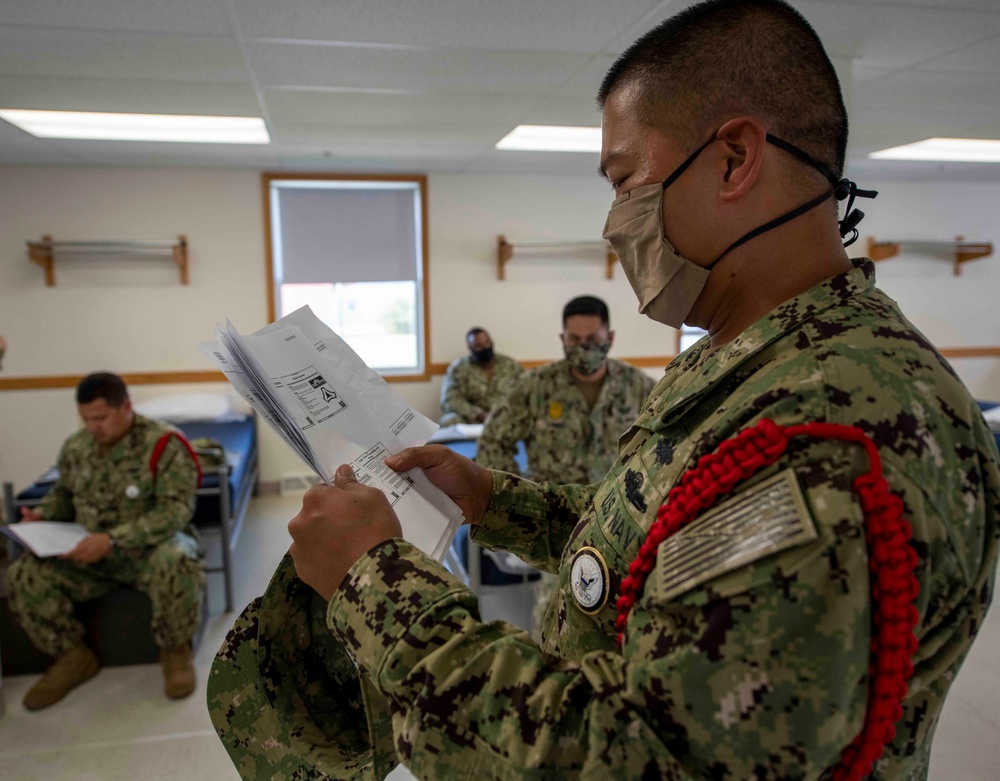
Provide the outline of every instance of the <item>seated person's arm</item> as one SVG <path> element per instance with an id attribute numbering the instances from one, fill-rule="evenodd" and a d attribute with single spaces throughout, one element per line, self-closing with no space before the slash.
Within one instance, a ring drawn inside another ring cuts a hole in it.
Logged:
<path id="1" fill-rule="evenodd" d="M 110 535 L 119 546 L 127 548 L 148 547 L 157 545 L 167 540 L 187 525 L 191 519 L 195 505 L 197 482 L 197 468 L 192 457 L 175 437 L 171 437 L 164 449 L 157 465 L 152 499 L 147 508 L 138 518 L 130 522 L 123 523 L 111 530 Z"/>
<path id="2" fill-rule="evenodd" d="M 464 396 L 461 384 L 455 381 L 455 369 L 460 364 L 454 363 L 447 370 L 442 386 L 440 401 L 443 415 L 440 421 L 441 425 L 452 425 L 456 423 L 474 423 L 481 422 L 487 411 L 473 404 Z"/>
<path id="3" fill-rule="evenodd" d="M 530 436 L 532 425 L 528 385 L 522 378 L 495 405 L 477 443 L 477 453 L 475 461 L 485 468 L 507 472 L 516 475 L 520 472 L 515 458 L 517 451 L 517 442 Z"/>
<path id="4" fill-rule="evenodd" d="M 57 463 L 59 475 L 54 484 L 37 509 L 43 520 L 72 522 L 75 518 L 75 509 L 73 503 L 73 495 L 68 484 L 68 476 L 73 468 L 73 464 L 67 455 L 65 447 L 61 450 Z"/>

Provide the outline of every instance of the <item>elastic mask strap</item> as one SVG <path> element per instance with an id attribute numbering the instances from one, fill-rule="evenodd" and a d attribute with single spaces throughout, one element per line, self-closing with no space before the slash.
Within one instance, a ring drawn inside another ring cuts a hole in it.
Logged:
<path id="1" fill-rule="evenodd" d="M 717 259 L 706 267 L 710 270 L 724 257 L 734 249 L 768 231 L 794 219 L 819 205 L 835 195 L 835 190 L 830 190 L 789 212 L 751 231 L 730 245 Z"/>
<path id="2" fill-rule="evenodd" d="M 663 183 L 663 190 L 665 190 L 684 173 L 706 147 L 711 143 L 716 140 L 716 134 L 713 134 L 710 138 L 694 151 Z"/>
<path id="3" fill-rule="evenodd" d="M 865 216 L 863 211 L 853 208 L 855 197 L 874 198 L 879 194 L 873 190 L 862 190 L 857 187 L 856 183 L 846 178 L 838 179 L 829 168 L 797 147 L 779 138 L 768 133 L 765 140 L 821 172 L 833 186 L 831 190 L 809 201 L 796 209 L 769 222 L 748 233 L 729 246 L 717 259 L 706 267 L 710 270 L 730 252 L 748 241 L 809 211 L 834 196 L 838 201 L 847 200 L 844 219 L 838 221 L 841 238 L 850 236 L 844 243 L 845 247 L 854 243 L 860 235 L 856 227 Z M 690 158 L 686 165 L 690 164 Z"/>
<path id="4" fill-rule="evenodd" d="M 855 242 L 859 236 L 857 226 L 864 217 L 864 212 L 852 208 L 856 197 L 874 199 L 879 192 L 872 190 L 859 190 L 856 183 L 846 178 L 838 179 L 828 167 L 816 160 L 799 148 L 771 134 L 766 134 L 766 140 L 796 158 L 820 171 L 831 184 L 834 189 L 833 193 L 838 201 L 848 199 L 844 218 L 838 222 L 841 237 L 846 238 L 850 233 L 850 238 L 844 242 L 844 246 L 849 246 Z"/>

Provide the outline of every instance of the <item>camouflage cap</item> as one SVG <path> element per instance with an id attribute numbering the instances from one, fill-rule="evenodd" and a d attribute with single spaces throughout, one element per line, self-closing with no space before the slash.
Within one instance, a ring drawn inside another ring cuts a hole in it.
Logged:
<path id="1" fill-rule="evenodd" d="M 286 554 L 263 596 L 248 605 L 229 632 L 214 661 L 208 683 L 208 704 L 212 722 L 242 779 L 319 779 L 368 781 L 382 778 L 398 763 L 392 746 L 391 720 L 387 702 L 365 681 L 361 680 L 353 662 L 326 627 L 327 603 L 296 576 L 291 558 Z"/>

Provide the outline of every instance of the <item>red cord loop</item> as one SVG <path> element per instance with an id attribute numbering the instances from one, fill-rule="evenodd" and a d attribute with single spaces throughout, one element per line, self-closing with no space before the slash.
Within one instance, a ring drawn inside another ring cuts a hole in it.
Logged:
<path id="1" fill-rule="evenodd" d="M 766 418 L 754 426 L 721 443 L 715 452 L 700 457 L 696 467 L 685 472 L 680 481 L 672 488 L 621 584 L 621 595 L 616 602 L 618 643 L 621 648 L 628 616 L 642 592 L 647 577 L 653 569 L 659 545 L 744 480 L 778 460 L 792 437 L 801 436 L 855 442 L 865 447 L 869 459 L 870 471 L 854 480 L 854 490 L 859 496 L 865 519 L 865 532 L 869 555 L 872 625 L 868 699 L 862 731 L 842 753 L 840 761 L 832 770 L 831 781 L 855 781 L 869 774 L 886 746 L 895 737 L 895 724 L 903 716 L 902 704 L 913 669 L 911 658 L 918 645 L 913 631 L 920 618 L 915 604 L 920 588 L 914 573 L 919 558 L 909 543 L 912 535 L 911 525 L 902 517 L 904 506 L 902 499 L 891 492 L 882 472 L 882 464 L 876 445 L 863 431 L 855 427 L 828 423 L 810 423 L 783 428 Z"/>

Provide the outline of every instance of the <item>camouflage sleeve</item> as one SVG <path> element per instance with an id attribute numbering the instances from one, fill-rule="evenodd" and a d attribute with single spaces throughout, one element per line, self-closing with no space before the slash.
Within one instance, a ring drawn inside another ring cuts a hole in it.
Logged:
<path id="1" fill-rule="evenodd" d="M 477 444 L 476 462 L 484 467 L 517 475 L 519 471 L 515 458 L 517 451 L 517 442 L 529 436 L 532 428 L 531 411 L 529 404 L 529 383 L 523 378 L 513 385 L 510 389 L 494 406 Z"/>
<path id="2" fill-rule="evenodd" d="M 38 509 L 45 520 L 72 522 L 75 517 L 75 509 L 73 503 L 73 495 L 68 486 L 67 477 L 71 472 L 72 468 L 71 460 L 64 445 L 61 451 L 57 463 L 59 476 L 49 492 L 44 498 Z"/>
<path id="3" fill-rule="evenodd" d="M 120 524 L 108 533 L 120 547 L 137 548 L 154 546 L 168 539 L 187 525 L 193 514 L 197 484 L 197 468 L 191 456 L 175 437 L 171 437 L 164 449 L 157 465 L 152 499 L 145 512 L 133 520 Z"/>
<path id="4" fill-rule="evenodd" d="M 463 394 L 461 384 L 456 379 L 455 374 L 460 363 L 454 361 L 448 368 L 441 389 L 440 403 L 443 414 L 439 422 L 443 426 L 452 425 L 458 423 L 474 423 L 478 421 L 478 414 L 485 411 L 468 401 Z"/>
<path id="5" fill-rule="evenodd" d="M 677 590 L 673 571 L 656 567 L 630 618 L 623 651 L 593 650 L 574 661 L 544 654 L 524 632 L 501 622 L 481 623 L 475 597 L 438 564 L 400 539 L 384 543 L 357 562 L 328 607 L 327 624 L 393 707 L 397 751 L 417 777 L 555 781 L 583 778 L 779 778 L 820 779 L 860 729 L 866 699 L 870 618 L 866 553 L 860 513 L 845 480 L 831 487 L 827 470 L 846 475 L 848 458 L 835 447 L 826 447 L 825 453 L 801 479 L 814 515 L 818 508 L 825 519 L 816 538 Z M 814 495 L 809 481 L 821 486 Z"/>
<path id="6" fill-rule="evenodd" d="M 479 524 L 472 528 L 472 540 L 488 549 L 510 551 L 533 566 L 547 572 L 555 572 L 558 568 L 562 552 L 581 516 L 591 504 L 598 485 L 573 485 L 561 486 L 549 483 L 535 483 L 521 477 L 501 472 L 494 472 L 494 486 L 487 512 Z"/>

